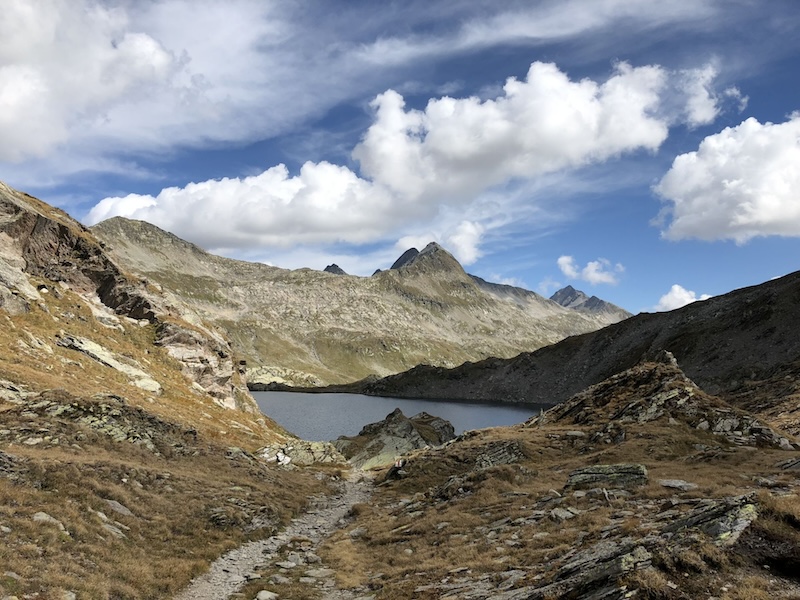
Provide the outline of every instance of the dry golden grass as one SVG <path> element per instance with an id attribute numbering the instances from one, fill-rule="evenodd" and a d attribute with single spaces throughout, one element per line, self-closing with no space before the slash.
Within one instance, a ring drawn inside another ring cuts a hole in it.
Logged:
<path id="1" fill-rule="evenodd" d="M 163 598 L 175 593 L 215 557 L 249 538 L 272 534 L 272 527 L 247 534 L 244 530 L 253 517 L 262 516 L 277 527 L 302 510 L 309 496 L 324 491 L 324 485 L 308 474 L 264 469 L 246 462 L 227 459 L 222 451 L 207 446 L 199 456 L 166 458 L 143 454 L 141 450 L 123 442 L 111 450 L 102 447 L 88 448 L 85 454 L 76 456 L 61 450 L 29 450 L 19 454 L 29 460 L 30 472 L 17 484 L 0 477 L 0 523 L 11 528 L 0 546 L 0 564 L 22 578 L 15 586 L 28 593 L 53 593 L 58 589 L 75 591 L 80 598 Z M 55 526 L 32 521 L 33 513 L 44 511 L 65 525 L 66 534 Z M 104 500 L 115 500 L 130 510 L 134 516 L 118 515 Z M 231 522 L 216 525 L 211 519 L 212 510 L 222 508 Z M 107 522 L 122 530 L 126 537 L 120 540 L 102 527 Z M 0 592 L 17 593 L 5 579 L 0 584 Z"/>
<path id="2" fill-rule="evenodd" d="M 787 455 L 778 450 L 737 448 L 707 433 L 658 422 L 644 425 L 626 424 L 627 440 L 619 445 L 590 444 L 588 435 L 576 441 L 565 433 L 580 426 L 513 427 L 484 430 L 437 453 L 411 455 L 406 478 L 378 488 L 370 506 L 354 512 L 356 520 L 350 528 L 364 526 L 368 533 L 354 541 L 344 531 L 334 535 L 319 552 L 325 560 L 340 570 L 339 583 L 345 586 L 380 585 L 376 598 L 427 597 L 413 594 L 415 587 L 448 577 L 454 568 L 468 568 L 472 576 L 499 574 L 513 567 L 528 569 L 530 574 L 518 584 L 530 583 L 537 573 L 545 581 L 554 574 L 544 566 L 600 541 L 609 529 L 616 536 L 640 537 L 657 513 L 673 506 L 673 499 L 714 498 L 746 494 L 758 489 L 757 480 L 767 476 L 779 483 L 796 486 L 796 478 L 774 466 Z M 659 560 L 654 568 L 632 574 L 630 580 L 645 598 L 677 598 L 667 581 L 670 577 L 699 598 L 711 595 L 718 572 L 735 581 L 739 567 L 730 559 L 730 552 L 710 542 L 701 542 L 677 547 L 675 554 Z M 650 484 L 633 490 L 631 498 L 576 497 L 563 489 L 571 470 L 590 464 L 630 463 L 645 463 L 649 472 Z M 489 442 L 519 442 L 526 457 L 519 463 L 475 471 L 475 461 Z M 577 517 L 559 523 L 546 516 L 532 521 L 527 518 L 543 498 L 565 495 L 560 504 L 544 503 L 546 514 L 553 506 L 572 507 L 582 511 Z M 787 521 L 795 518 L 800 508 L 793 498 L 775 498 L 764 492 L 769 510 Z M 660 486 L 658 479 L 683 479 L 698 484 L 698 489 L 686 492 Z M 437 494 L 450 477 L 458 477 L 464 491 L 446 499 Z M 694 505 L 675 504 L 673 509 L 686 512 Z M 698 449 L 697 444 L 718 449 L 709 453 Z M 496 526 L 504 518 L 510 519 L 505 528 Z M 370 579 L 377 573 L 383 574 L 378 583 Z"/>

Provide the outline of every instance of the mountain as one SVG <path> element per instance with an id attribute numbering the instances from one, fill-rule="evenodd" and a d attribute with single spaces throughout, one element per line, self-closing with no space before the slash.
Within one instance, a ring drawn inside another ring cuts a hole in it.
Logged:
<path id="1" fill-rule="evenodd" d="M 348 275 L 341 267 L 334 263 L 325 267 L 324 272 L 339 275 Z"/>
<path id="2" fill-rule="evenodd" d="M 366 464 L 376 449 L 389 461 L 403 453 L 395 470 L 359 472 L 329 443 L 298 440 L 259 412 L 243 384 L 244 367 L 237 346 L 206 315 L 235 316 L 249 294 L 280 287 L 292 308 L 310 307 L 295 296 L 314 280 L 352 287 L 371 280 L 378 307 L 386 290 L 423 305 L 432 320 L 459 310 L 462 322 L 476 303 L 492 317 L 552 311 L 569 320 L 578 314 L 530 292 L 469 277 L 443 248 L 431 244 L 398 268 L 370 279 L 308 271 L 294 272 L 220 259 L 166 233 L 145 226 L 136 231 L 145 244 L 124 249 L 131 265 L 141 260 L 163 283 L 121 267 L 107 245 L 60 210 L 0 183 L 0 598 L 257 598 L 261 597 L 490 598 L 787 598 L 800 596 L 800 511 L 798 507 L 800 444 L 774 425 L 796 426 L 799 375 L 795 329 L 800 290 L 798 274 L 663 315 L 640 315 L 592 334 L 574 337 L 520 361 L 484 360 L 489 381 L 472 380 L 485 391 L 521 388 L 558 397 L 566 386 L 592 379 L 603 369 L 613 374 L 522 424 L 466 432 L 454 438 L 448 423 L 425 413 L 406 419 L 399 411 L 339 442 L 343 452 Z M 656 350 L 666 345 L 695 370 L 690 380 L 670 354 Z M 451 374 L 435 381 L 446 391 L 460 371 L 433 370 Z M 261 289 L 240 283 L 261 275 L 268 281 Z M 641 356 L 647 359 L 627 369 L 621 366 Z M 317 286 L 335 297 L 342 288 Z M 542 353 L 550 363 L 530 359 Z M 195 272 L 189 278 L 176 265 Z"/>
<path id="3" fill-rule="evenodd" d="M 369 376 L 385 376 L 424 363 L 450 367 L 492 356 L 508 357 L 558 341 L 570 335 L 595 330 L 616 320 L 620 315 L 596 314 L 567 309 L 530 291 L 492 284 L 468 275 L 452 255 L 436 243 L 404 252 L 391 268 L 365 278 L 306 269 L 290 270 L 215 256 L 152 225 L 117 217 L 94 226 L 91 231 L 103 241 L 118 263 L 162 290 L 176 312 L 188 319 L 197 318 L 214 324 L 225 331 L 248 365 L 248 380 L 254 388 L 274 383 L 306 387 L 351 382 Z"/>
<path id="4" fill-rule="evenodd" d="M 707 391 L 721 396 L 736 405 L 762 414 L 800 434 L 800 416 L 796 409 L 800 393 L 800 341 L 793 325 L 800 320 L 800 271 L 759 285 L 741 289 L 665 313 L 643 313 L 596 331 L 567 338 L 555 344 L 508 359 L 491 358 L 451 369 L 423 365 L 379 381 L 366 381 L 350 388 L 371 394 L 388 396 L 556 404 L 581 390 L 664 350 L 672 352 L 686 374 Z"/>
<path id="5" fill-rule="evenodd" d="M 549 299 L 564 307 L 592 314 L 607 315 L 620 321 L 633 315 L 629 312 L 613 304 L 603 300 L 594 295 L 590 297 L 587 294 L 568 285 L 554 293 Z"/>
<path id="6" fill-rule="evenodd" d="M 93 233 L 56 208 L 0 183 L 0 498 L 0 598 L 170 598 L 210 559 L 254 535 L 285 523 L 308 503 L 308 495 L 326 492 L 327 484 L 310 473 L 272 471 L 254 455 L 267 444 L 301 444 L 262 413 L 246 389 L 237 354 L 221 331 L 193 315 L 190 321 L 181 317 L 158 287 L 121 269 Z"/>

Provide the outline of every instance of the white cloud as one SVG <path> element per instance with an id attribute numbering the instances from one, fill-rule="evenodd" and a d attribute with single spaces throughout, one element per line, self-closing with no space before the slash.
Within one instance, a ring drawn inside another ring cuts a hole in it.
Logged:
<path id="1" fill-rule="evenodd" d="M 509 203 L 526 201 L 513 194 L 493 194 L 493 188 L 594 162 L 641 148 L 656 149 L 666 136 L 666 124 L 649 114 L 657 106 L 664 77 L 659 66 L 634 68 L 621 63 L 607 81 L 599 83 L 586 79 L 574 83 L 553 64 L 533 63 L 525 81 L 509 78 L 498 99 L 432 99 L 424 111 L 405 110 L 402 96 L 390 90 L 375 99 L 375 119 L 354 151 L 364 177 L 341 165 L 307 162 L 293 177 L 282 164 L 251 177 L 211 180 L 163 190 L 156 196 L 133 195 L 103 199 L 85 217 L 89 224 L 117 215 L 149 221 L 209 248 L 241 249 L 259 246 L 284 247 L 290 244 L 364 243 L 432 230 L 431 239 L 445 244 L 464 265 L 474 263 L 481 255 L 480 247 L 485 231 L 508 223 Z M 584 278 L 592 283 L 615 281 L 606 264 L 587 264 Z"/>
<path id="2" fill-rule="evenodd" d="M 389 194 L 379 186 L 359 178 L 347 168 L 324 162 L 304 164 L 297 176 L 290 176 L 284 165 L 275 166 L 256 176 L 244 178 L 228 178 L 188 184 L 185 188 L 165 188 L 156 197 L 137 195 L 104 199 L 91 210 L 85 220 L 89 225 L 117 215 L 148 221 L 210 249 L 240 249 L 261 246 L 284 247 L 294 245 L 345 242 L 365 243 L 379 238 L 399 222 L 388 219 L 395 207 Z"/>
<path id="3" fill-rule="evenodd" d="M 353 153 L 365 175 L 384 184 L 398 194 L 414 201 L 438 198 L 456 201 L 473 198 L 476 193 L 515 178 L 529 178 L 563 169 L 602 161 L 625 152 L 641 149 L 656 150 L 667 136 L 667 123 L 654 116 L 666 78 L 665 72 L 658 66 L 633 67 L 621 62 L 607 81 L 600 83 L 590 80 L 572 81 L 554 65 L 536 62 L 532 64 L 524 82 L 509 77 L 499 97 L 482 101 L 476 97 L 457 99 L 445 97 L 430 100 L 424 110 L 406 110 L 403 97 L 391 90 L 379 95 L 372 104 L 376 112 L 374 121 Z"/>
<path id="4" fill-rule="evenodd" d="M 615 284 L 619 282 L 618 275 L 624 271 L 624 266 L 619 263 L 613 264 L 606 259 L 600 258 L 595 261 L 590 261 L 581 269 L 575 260 L 572 256 L 565 255 L 557 258 L 557 264 L 562 273 L 567 277 L 571 279 L 579 279 L 587 282 L 593 285 L 600 284 Z"/>
<path id="5" fill-rule="evenodd" d="M 572 256 L 563 255 L 557 259 L 557 263 L 560 269 L 565 276 L 571 279 L 578 279 L 580 275 L 579 269 L 575 260 Z"/>
<path id="6" fill-rule="evenodd" d="M 717 69 L 711 65 L 707 65 L 702 68 L 688 70 L 681 72 L 682 86 L 687 95 L 686 106 L 686 114 L 687 122 L 690 127 L 695 127 L 713 122 L 719 111 L 717 100 L 711 87 L 714 79 L 717 75 Z"/>
<path id="7" fill-rule="evenodd" d="M 795 113 L 784 124 L 762 123 L 753 118 L 703 139 L 697 151 L 677 156 L 669 170 L 654 188 L 668 205 L 662 213 L 661 220 L 669 219 L 669 224 L 662 234 L 665 238 L 675 240 L 691 238 L 706 240 L 732 239 L 741 244 L 756 236 L 800 236 L 800 203 L 798 199 L 800 178 L 800 113 Z"/>
<path id="8" fill-rule="evenodd" d="M 481 254 L 478 248 L 485 229 L 481 224 L 470 221 L 462 221 L 453 233 L 447 237 L 446 244 L 459 262 L 463 265 L 469 265 L 475 263 Z"/>
<path id="9" fill-rule="evenodd" d="M 569 38 L 608 27 L 622 20 L 643 29 L 710 16 L 714 4 L 687 0 L 665 8 L 605 0 L 600 4 L 578 0 L 562 5 L 525 8 L 464 4 L 392 11 L 343 5 L 330 10 L 308 11 L 291 4 L 246 0 L 212 1 L 164 0 L 157 2 L 115 2 L 104 0 L 5 0 L 0 29 L 0 138 L 0 163 L 47 159 L 25 165 L 24 180 L 59 182 L 70 175 L 88 169 L 104 172 L 107 166 L 150 153 L 264 139 L 291 130 L 342 101 L 385 89 L 390 81 L 407 80 L 409 65 L 508 42 L 535 45 L 548 40 Z M 19 184 L 16 168 L 0 169 L 0 176 Z M 386 31 L 426 31 L 406 37 L 386 37 Z"/>
<path id="10" fill-rule="evenodd" d="M 658 312 L 674 310 L 699 300 L 705 300 L 710 298 L 711 296 L 707 294 L 702 294 L 698 297 L 694 291 L 688 290 L 677 284 L 673 284 L 669 292 L 661 297 L 658 303 L 654 308 Z"/>
<path id="11" fill-rule="evenodd" d="M 3 42 L 0 52 L 0 136 L 5 141 L 0 148 L 0 160 L 17 162 L 29 157 L 44 156 L 69 139 L 79 127 L 90 126 L 104 120 L 104 113 L 116 103 L 144 95 L 156 87 L 166 85 L 179 66 L 175 56 L 147 33 L 130 30 L 125 12 L 87 0 L 71 2 L 48 0 L 32 3 L 26 0 L 10 0 L 3 5 L 3 17 L 0 21 L 0 38 Z"/>

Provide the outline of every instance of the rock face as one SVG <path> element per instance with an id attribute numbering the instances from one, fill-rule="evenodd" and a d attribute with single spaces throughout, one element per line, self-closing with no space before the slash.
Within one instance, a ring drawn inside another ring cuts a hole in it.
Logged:
<path id="1" fill-rule="evenodd" d="M 91 231 L 106 243 L 116 262 L 161 288 L 173 307 L 185 318 L 193 317 L 222 329 L 246 362 L 250 372 L 260 374 L 254 386 L 277 384 L 301 387 L 349 383 L 370 376 L 385 376 L 423 363 L 450 367 L 492 356 L 510 357 L 561 340 L 566 336 L 591 331 L 612 322 L 609 316 L 569 310 L 530 291 L 508 286 L 498 286 L 470 276 L 446 250 L 432 242 L 421 251 L 407 250 L 392 267 L 368 277 L 330 274 L 306 269 L 291 271 L 256 263 L 250 263 L 218 257 L 146 223 L 115 217 L 93 227 Z"/>
<path id="2" fill-rule="evenodd" d="M 629 312 L 609 302 L 603 300 L 594 295 L 590 297 L 585 293 L 570 286 L 567 286 L 559 290 L 550 297 L 551 300 L 567 308 L 588 313 L 611 315 L 616 315 L 618 322 L 633 315 Z"/>
<path id="3" fill-rule="evenodd" d="M 177 312 L 166 297 L 147 283 L 125 274 L 109 256 L 103 244 L 88 230 L 61 211 L 0 183 L 0 309 L 11 315 L 26 313 L 32 303 L 40 303 L 43 293 L 59 294 L 69 290 L 82 296 L 98 322 L 106 326 L 120 328 L 119 317 L 159 325 L 159 343 L 182 364 L 184 372 L 202 392 L 210 394 L 224 407 L 257 411 L 257 407 L 232 367 L 230 346 L 225 339 L 192 315 L 183 315 L 196 321 L 192 326 L 173 314 Z M 133 384 L 156 395 L 161 392 L 161 384 L 147 372 L 146 366 L 117 355 L 93 340 L 65 333 L 57 344 L 83 353 L 130 378 Z M 51 282 L 34 287 L 30 282 L 31 277 Z"/>
<path id="4" fill-rule="evenodd" d="M 692 304 L 671 312 L 651 314 L 643 313 L 593 332 L 571 337 L 531 353 L 523 353 L 511 359 L 492 358 L 450 369 L 432 366 L 421 366 L 383 380 L 366 382 L 356 390 L 370 394 L 404 397 L 461 399 L 556 404 L 618 372 L 655 357 L 664 350 L 670 351 L 689 377 L 705 390 L 749 411 L 762 414 L 796 434 L 800 434 L 800 416 L 793 410 L 800 396 L 800 337 L 796 336 L 794 324 L 800 320 L 800 276 L 799 272 L 758 285 Z"/>
<path id="5" fill-rule="evenodd" d="M 325 267 L 324 272 L 326 272 L 337 275 L 348 275 L 341 267 L 334 263 Z"/>
<path id="6" fill-rule="evenodd" d="M 617 464 L 615 465 L 593 465 L 571 471 L 565 488 L 570 489 L 605 488 L 632 488 L 648 484 L 648 476 L 646 466 L 639 464 Z"/>
<path id="7" fill-rule="evenodd" d="M 680 370 L 670 354 L 666 353 L 662 362 L 648 362 L 623 371 L 589 388 L 547 411 L 543 416 L 532 419 L 529 423 L 547 422 L 592 425 L 599 428 L 594 437 L 610 443 L 624 437 L 624 427 L 629 424 L 668 420 L 681 423 L 700 431 L 707 431 L 738 445 L 779 448 L 790 450 L 800 446 L 753 415 L 732 407 L 723 401 L 704 392 Z"/>
<path id="8" fill-rule="evenodd" d="M 390 269 L 398 269 L 410 263 L 419 253 L 417 249 L 412 247 L 407 250 L 391 265 Z"/>
<path id="9" fill-rule="evenodd" d="M 332 442 L 336 448 L 353 466 L 363 469 L 368 469 L 393 463 L 397 457 L 427 446 L 437 446 L 454 438 L 454 428 L 449 422 L 424 412 L 407 418 L 398 407 L 382 421 L 367 425 L 354 437 L 343 436 Z"/>

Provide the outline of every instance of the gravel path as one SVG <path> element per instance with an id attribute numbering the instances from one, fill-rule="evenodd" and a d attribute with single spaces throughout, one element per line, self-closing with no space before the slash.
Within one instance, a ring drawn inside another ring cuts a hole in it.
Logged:
<path id="1" fill-rule="evenodd" d="M 275 565 L 288 575 L 291 570 L 307 565 L 306 577 L 299 578 L 321 591 L 325 600 L 356 600 L 356 596 L 346 590 L 335 589 L 334 572 L 323 565 L 314 551 L 322 540 L 344 524 L 344 517 L 353 504 L 367 502 L 371 496 L 372 482 L 361 473 L 353 472 L 343 481 L 337 494 L 319 499 L 306 513 L 294 519 L 283 531 L 267 539 L 245 544 L 225 554 L 213 562 L 208 572 L 194 579 L 174 600 L 220 600 L 228 598 L 242 587 L 256 571 Z M 279 558 L 279 550 L 288 543 L 297 538 L 308 540 L 302 552 L 291 552 L 288 557 Z M 279 588 L 281 578 L 273 578 L 273 583 L 265 586 L 274 589 Z"/>

